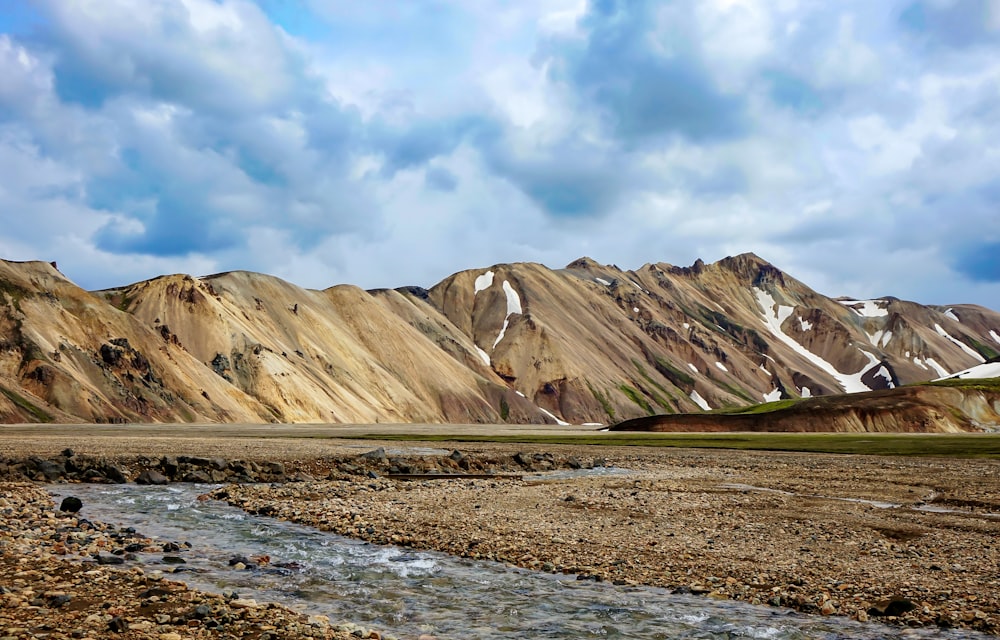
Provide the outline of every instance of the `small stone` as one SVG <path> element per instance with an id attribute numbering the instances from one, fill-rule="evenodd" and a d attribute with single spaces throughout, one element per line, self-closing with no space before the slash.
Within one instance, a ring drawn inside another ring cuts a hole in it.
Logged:
<path id="1" fill-rule="evenodd" d="M 911 601 L 903 597 L 895 596 L 889 599 L 881 601 L 868 609 L 867 613 L 872 616 L 898 616 L 902 614 L 913 610 L 917 606 Z"/>
<path id="2" fill-rule="evenodd" d="M 128 630 L 128 625 L 126 621 L 119 616 L 114 616 L 108 623 L 108 628 L 113 632 L 118 633 L 122 633 Z"/>
<path id="3" fill-rule="evenodd" d="M 47 598 L 47 603 L 50 608 L 59 608 L 70 602 L 73 598 L 67 594 L 55 594 Z"/>
<path id="4" fill-rule="evenodd" d="M 821 614 L 826 616 L 833 615 L 837 610 L 832 600 L 826 600 L 822 605 L 820 610 Z"/>
<path id="5" fill-rule="evenodd" d="M 72 496 L 67 496 L 62 501 L 60 505 L 60 511 L 72 513 L 77 513 L 81 510 L 83 505 L 81 500 L 79 498 Z"/>

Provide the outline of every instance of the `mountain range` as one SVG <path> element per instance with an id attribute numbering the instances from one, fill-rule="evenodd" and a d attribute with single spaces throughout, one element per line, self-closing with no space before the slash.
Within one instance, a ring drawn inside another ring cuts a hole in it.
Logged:
<path id="1" fill-rule="evenodd" d="M 0 261 L 0 421 L 13 422 L 560 423 L 596 426 L 649 415 L 728 411 L 764 402 L 885 390 L 973 370 L 996 376 L 990 363 L 1000 356 L 1000 313 L 975 305 L 932 306 L 887 297 L 862 300 L 825 297 L 752 253 L 685 267 L 656 262 L 631 271 L 581 258 L 556 271 L 534 263 L 503 264 L 456 273 L 430 288 L 408 287 L 367 291 L 347 284 L 311 291 L 268 275 L 237 271 L 206 276 L 168 275 L 109 290 L 86 292 L 59 273 L 54 263 Z"/>

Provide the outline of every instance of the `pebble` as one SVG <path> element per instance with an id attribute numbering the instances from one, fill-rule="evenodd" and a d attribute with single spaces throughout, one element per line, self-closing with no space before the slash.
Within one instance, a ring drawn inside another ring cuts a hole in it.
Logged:
<path id="1" fill-rule="evenodd" d="M 995 461 L 948 460 L 947 468 L 933 461 L 818 455 L 777 456 L 763 452 L 706 452 L 671 450 L 666 454 L 646 453 L 612 461 L 612 465 L 636 470 L 634 475 L 523 482 L 506 479 L 478 482 L 370 480 L 343 478 L 292 485 L 229 485 L 213 495 L 246 510 L 381 544 L 392 544 L 502 562 L 530 569 L 576 574 L 579 579 L 656 586 L 711 597 L 763 603 L 824 615 L 839 615 L 906 626 L 955 625 L 992 633 L 1000 633 L 1000 597 L 994 570 L 1000 560 L 1000 521 L 894 509 L 877 509 L 865 503 L 811 497 L 818 493 L 899 503 L 906 497 L 875 492 L 924 483 L 929 478 L 957 493 L 976 491 L 983 501 L 1000 494 L 1000 465 Z M 878 604 L 919 592 L 921 606 L 882 615 Z M 526 464 L 536 456 L 522 449 L 516 457 Z M 930 565 L 962 568 L 963 572 L 931 570 Z M 975 601 L 944 594 L 974 593 Z M 476 455 L 465 452 L 462 459 L 476 465 Z M 968 477 L 982 478 L 982 483 L 968 483 Z M 837 594 L 810 598 L 806 594 Z"/>
<path id="2" fill-rule="evenodd" d="M 353 636 L 337 631 L 319 616 L 311 618 L 280 606 L 226 598 L 189 589 L 182 583 L 161 578 L 151 572 L 147 575 L 140 566 L 129 567 L 124 555 L 90 554 L 91 549 L 114 549 L 129 544 L 151 545 L 151 541 L 131 531 L 95 523 L 85 525 L 77 513 L 57 511 L 53 501 L 41 486 L 23 483 L 0 483 L 0 509 L 3 525 L 0 529 L 0 640 L 36 637 L 52 640 L 115 638 L 126 640 L 181 640 L 196 633 L 198 638 L 261 638 L 265 625 L 273 640 L 317 638 L 325 640 L 347 640 Z M 57 543 L 64 547 L 65 556 L 52 552 Z M 155 603 L 155 607 L 142 607 L 143 602 Z"/>

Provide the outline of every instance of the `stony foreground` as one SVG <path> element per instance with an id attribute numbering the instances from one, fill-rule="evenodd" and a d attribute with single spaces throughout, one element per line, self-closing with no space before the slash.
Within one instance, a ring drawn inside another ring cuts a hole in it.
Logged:
<path id="1" fill-rule="evenodd" d="M 394 481 L 385 478 L 299 483 L 280 486 L 227 486 L 213 495 L 248 510 L 363 539 L 504 562 L 543 571 L 575 573 L 582 579 L 653 585 L 720 598 L 791 607 L 802 611 L 914 626 L 965 627 L 996 634 L 1000 631 L 1000 517 L 1000 464 L 993 461 L 901 459 L 853 456 L 647 450 L 641 454 L 619 455 L 611 460 L 635 474 L 545 481 L 491 480 Z"/>
<path id="2" fill-rule="evenodd" d="M 188 589 L 183 583 L 166 579 L 154 572 L 147 574 L 142 567 L 109 564 L 126 560 L 126 549 L 147 548 L 152 542 L 132 532 L 85 521 L 71 514 L 54 511 L 52 500 L 42 488 L 33 485 L 0 483 L 0 639 L 42 638 L 57 639 L 118 638 L 125 640 L 180 640 L 184 638 L 246 638 L 263 640 L 288 638 L 355 639 L 359 637 L 380 637 L 375 633 L 336 631 L 324 617 L 308 617 L 273 604 L 259 604 L 250 599 L 232 599 Z"/>
<path id="3" fill-rule="evenodd" d="M 22 460 L 27 455 L 54 461 L 66 445 L 80 452 L 71 457 L 103 455 L 131 481 L 145 470 L 163 468 L 163 458 L 204 456 L 209 474 L 217 457 L 250 461 L 260 468 L 281 463 L 289 483 L 266 485 L 228 485 L 214 495 L 253 512 L 279 517 L 358 538 L 499 561 L 545 571 L 574 573 L 584 579 L 648 584 L 720 598 L 791 607 L 808 612 L 916 626 L 956 626 L 1000 634 L 1000 507 L 1000 461 L 985 461 L 637 448 L 499 445 L 462 445 L 462 453 L 429 458 L 392 453 L 408 445 L 392 444 L 388 458 L 372 443 L 303 439 L 95 439 L 62 435 L 48 439 L 13 438 L 0 443 L 0 453 Z M 107 528 L 88 529 L 73 516 L 56 512 L 38 485 L 9 482 L 0 486 L 0 638 L 224 638 L 359 637 L 286 609 L 200 593 L 129 562 L 122 569 L 92 561 L 149 541 L 136 534 Z M 503 471 L 590 466 L 596 463 L 628 469 L 631 474 L 556 479 L 396 480 L 385 473 Z"/>

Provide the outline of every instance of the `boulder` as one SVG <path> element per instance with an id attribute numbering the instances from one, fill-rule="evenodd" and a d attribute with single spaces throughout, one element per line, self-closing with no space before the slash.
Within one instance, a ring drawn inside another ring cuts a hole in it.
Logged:
<path id="1" fill-rule="evenodd" d="M 166 485 L 169 481 L 167 477 L 161 473 L 155 470 L 145 470 L 136 479 L 136 484 L 143 485 Z"/>
<path id="2" fill-rule="evenodd" d="M 79 498 L 71 496 L 67 496 L 62 501 L 60 505 L 60 512 L 78 513 L 82 508 L 82 502 Z"/>

